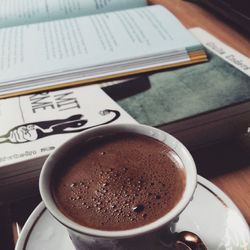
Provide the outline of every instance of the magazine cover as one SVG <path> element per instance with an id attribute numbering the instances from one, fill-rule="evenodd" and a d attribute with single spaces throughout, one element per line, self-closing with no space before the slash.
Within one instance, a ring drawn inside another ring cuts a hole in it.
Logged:
<path id="1" fill-rule="evenodd" d="M 135 120 L 130 116 L 118 105 L 96 85 L 73 88 L 56 91 L 38 93 L 30 95 L 0 100 L 0 167 L 47 156 L 56 148 L 74 135 L 87 129 L 106 124 L 124 122 L 135 122 Z"/>

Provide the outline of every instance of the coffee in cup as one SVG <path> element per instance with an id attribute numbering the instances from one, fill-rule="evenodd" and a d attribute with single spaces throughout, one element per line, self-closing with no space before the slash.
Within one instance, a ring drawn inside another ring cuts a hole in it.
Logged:
<path id="1" fill-rule="evenodd" d="M 181 198 L 185 187 L 185 173 L 183 164 L 176 152 L 167 145 L 153 138 L 143 135 L 139 135 L 132 133 L 120 133 L 94 138 L 86 143 L 81 143 L 71 152 L 69 152 L 63 161 L 59 163 L 60 171 L 56 171 L 53 178 L 52 187 L 54 199 L 56 204 L 63 214 L 77 223 L 83 226 L 100 230 L 126 230 L 140 227 L 153 222 L 160 218 L 170 211 L 178 202 Z"/>

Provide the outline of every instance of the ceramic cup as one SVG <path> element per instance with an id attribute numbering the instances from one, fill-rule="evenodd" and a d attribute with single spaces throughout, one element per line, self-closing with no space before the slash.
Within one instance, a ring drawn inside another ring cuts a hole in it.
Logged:
<path id="1" fill-rule="evenodd" d="M 185 208 L 191 200 L 197 184 L 197 176 L 195 164 L 191 155 L 182 143 L 169 134 L 161 130 L 149 126 L 138 124 L 118 124 L 102 126 L 87 130 L 79 134 L 62 145 L 49 156 L 44 165 L 41 172 L 39 186 L 42 198 L 47 208 L 56 219 L 67 228 L 70 237 L 74 245 L 77 250 L 101 249 L 102 250 L 114 250 L 151 249 L 167 249 L 171 248 L 171 231 L 180 214 Z M 52 174 L 55 171 L 60 171 L 57 166 L 66 154 L 80 143 L 84 143 L 91 139 L 102 136 L 115 134 L 121 132 L 129 132 L 148 136 L 157 139 L 172 148 L 179 156 L 183 163 L 186 176 L 186 183 L 182 197 L 173 209 L 157 220 L 149 224 L 132 229 L 117 231 L 106 231 L 85 227 L 76 223 L 65 216 L 57 207 L 54 201 L 51 190 Z"/>

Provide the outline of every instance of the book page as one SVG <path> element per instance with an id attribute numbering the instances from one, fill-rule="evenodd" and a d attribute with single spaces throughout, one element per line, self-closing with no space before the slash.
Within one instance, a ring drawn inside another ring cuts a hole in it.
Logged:
<path id="1" fill-rule="evenodd" d="M 0 168 L 1 176 L 0 181 L 4 176 L 2 173 L 4 167 L 12 164 L 29 160 L 33 160 L 40 157 L 44 157 L 51 153 L 64 142 L 81 132 L 87 129 L 106 124 L 131 123 L 137 123 L 134 119 L 96 85 L 78 87 L 50 92 L 45 92 L 29 95 L 1 100 L 0 101 Z"/>
<path id="2" fill-rule="evenodd" d="M 21 25 L 26 24 L 67 18 L 93 14 L 130 8 L 134 8 L 146 5 L 146 0 L 0 0 L 0 28 Z"/>
<path id="3" fill-rule="evenodd" d="M 89 68 L 94 67 L 101 69 L 105 65 L 111 65 L 115 63 L 127 62 L 129 64 L 131 60 L 135 60 L 149 57 L 153 55 L 160 55 L 167 52 L 173 55 L 171 62 L 175 61 L 175 56 L 178 51 L 185 51 L 186 47 L 193 46 L 199 44 L 193 37 L 179 22 L 174 16 L 163 7 L 158 6 L 145 7 L 90 16 L 86 17 L 76 18 L 16 27 L 12 28 L 0 29 L 0 85 L 2 90 L 9 85 L 9 81 L 17 80 L 18 84 L 14 87 L 18 89 L 21 81 L 34 77 L 36 79 L 48 76 L 52 74 L 62 75 L 79 70 L 86 69 L 85 74 L 88 74 Z M 37 84 L 33 82 L 30 84 Z"/>

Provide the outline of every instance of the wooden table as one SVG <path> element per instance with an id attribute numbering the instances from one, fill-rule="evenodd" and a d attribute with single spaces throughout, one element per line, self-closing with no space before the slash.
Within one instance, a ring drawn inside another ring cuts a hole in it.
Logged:
<path id="1" fill-rule="evenodd" d="M 207 178 L 221 188 L 225 193 L 229 195 L 239 208 L 250 225 L 250 135 L 248 136 L 231 139 L 229 141 L 197 150 L 192 152 L 198 168 L 198 173 Z M 250 46 L 249 37 L 240 32 L 223 18 L 221 18 L 204 8 L 191 2 L 178 0 L 152 0 L 152 3 L 165 5 L 170 10 L 188 27 L 201 27 L 214 35 L 232 47 L 249 57 L 250 55 Z M 16 221 L 21 227 L 35 206 L 41 201 L 39 194 L 29 199 L 12 204 L 0 207 L 0 250 L 13 250 L 18 234 Z"/>
<path id="2" fill-rule="evenodd" d="M 250 133 L 248 138 L 236 138 L 222 145 L 212 146 L 192 153 L 196 161 L 198 172 L 202 175 L 207 178 L 223 190 L 237 205 L 245 217 L 250 226 L 250 142 Z M 196 27 L 200 27 L 206 30 L 230 46 L 247 56 L 250 57 L 250 36 L 239 31 L 240 29 L 229 22 L 225 19 L 217 15 L 208 9 L 189 1 L 173 0 L 151 0 L 152 3 L 157 4 L 161 4 L 165 6 L 177 16 L 187 28 Z M 244 142 L 248 140 L 248 146 Z M 250 116 L 249 118 L 249 127 L 250 125 Z"/>

